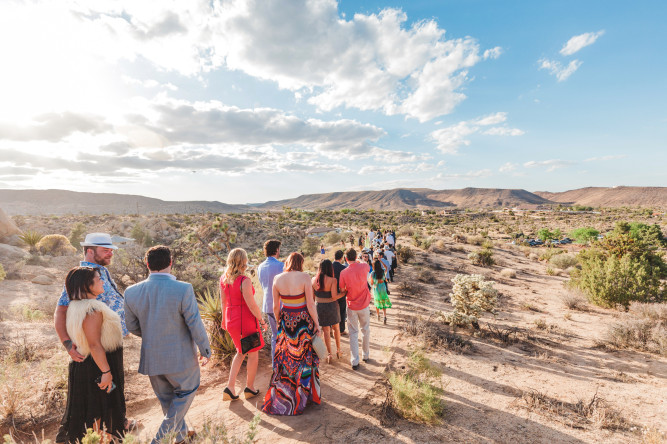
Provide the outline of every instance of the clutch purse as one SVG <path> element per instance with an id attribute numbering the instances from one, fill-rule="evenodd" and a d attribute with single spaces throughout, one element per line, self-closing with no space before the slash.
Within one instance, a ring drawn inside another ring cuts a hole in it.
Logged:
<path id="1" fill-rule="evenodd" d="M 327 351 L 326 346 L 323 340 L 319 334 L 313 336 L 311 342 L 314 350 L 320 359 L 324 359 L 327 355 Z"/>
<path id="2" fill-rule="evenodd" d="M 260 347 L 261 343 L 259 333 L 255 332 L 245 337 L 241 338 L 241 351 L 243 355 L 254 349 Z"/>

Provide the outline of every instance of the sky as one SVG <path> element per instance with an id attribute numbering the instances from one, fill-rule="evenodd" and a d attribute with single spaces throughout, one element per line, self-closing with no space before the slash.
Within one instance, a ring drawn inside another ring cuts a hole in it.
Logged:
<path id="1" fill-rule="evenodd" d="M 57 189 L 142 195 L 168 200 L 215 200 L 227 203 L 255 203 L 326 192 L 415 188 L 452 189 L 470 187 L 517 188 L 532 191 L 562 191 L 588 186 L 667 186 L 667 1 L 536 1 L 458 0 L 422 1 L 276 0 L 91 0 L 27 1 L 0 1 L 0 189 Z"/>

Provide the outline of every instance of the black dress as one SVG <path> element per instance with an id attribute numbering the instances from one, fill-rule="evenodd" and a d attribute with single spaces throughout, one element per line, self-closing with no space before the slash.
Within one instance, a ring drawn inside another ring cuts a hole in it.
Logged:
<path id="1" fill-rule="evenodd" d="M 110 394 L 99 388 L 95 380 L 101 376 L 101 372 L 90 354 L 83 362 L 70 362 L 68 376 L 68 392 L 66 409 L 56 439 L 56 443 L 74 443 L 81 440 L 86 433 L 86 428 L 92 428 L 95 421 L 100 419 L 101 428 L 113 436 L 119 438 L 123 437 L 126 412 L 124 393 L 123 347 L 114 351 L 105 353 L 116 387 Z"/>
<path id="2" fill-rule="evenodd" d="M 323 291 L 315 290 L 315 295 L 318 299 L 316 305 L 317 312 L 320 326 L 325 327 L 332 326 L 340 323 L 341 320 L 338 302 L 332 300 L 331 291 Z M 323 302 L 319 299 L 328 299 L 332 302 Z"/>

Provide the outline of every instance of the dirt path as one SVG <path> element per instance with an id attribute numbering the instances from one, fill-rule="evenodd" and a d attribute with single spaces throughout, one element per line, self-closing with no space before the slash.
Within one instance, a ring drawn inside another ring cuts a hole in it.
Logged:
<path id="1" fill-rule="evenodd" d="M 376 442 L 380 438 L 386 439 L 390 432 L 382 427 L 376 416 L 378 409 L 374 401 L 376 394 L 374 390 L 394 352 L 392 344 L 399 330 L 397 321 L 400 311 L 392 310 L 386 326 L 371 317 L 371 360 L 367 363 L 362 362 L 358 371 L 352 370 L 350 363 L 349 336 L 343 336 L 341 340 L 342 358 L 331 363 L 320 362 L 321 404 L 308 406 L 303 415 L 295 417 L 272 416 L 262 413 L 257 436 L 258 442 Z M 205 368 L 202 372 L 203 383 L 186 418 L 190 426 L 198 430 L 207 419 L 223 424 L 232 435 L 241 435 L 245 433 L 251 420 L 258 413 L 272 373 L 266 346 L 261 353 L 256 385 L 261 391 L 260 396 L 246 401 L 222 402 L 222 392 L 226 384 L 228 373 L 217 368 Z M 137 433 L 144 438 L 152 437 L 162 420 L 162 413 L 158 403 L 147 400 L 140 405 L 130 408 L 130 415 L 141 420 L 144 427 Z M 237 381 L 237 392 L 245 386 L 245 364 Z M 394 440 L 398 442 L 411 442 L 394 435 Z"/>

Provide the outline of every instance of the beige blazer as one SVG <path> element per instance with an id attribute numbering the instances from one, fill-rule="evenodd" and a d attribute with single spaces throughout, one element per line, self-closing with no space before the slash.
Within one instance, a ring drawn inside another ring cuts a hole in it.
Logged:
<path id="1" fill-rule="evenodd" d="M 122 346 L 123 339 L 121 323 L 119 315 L 113 311 L 104 303 L 95 299 L 86 299 L 84 300 L 74 300 L 69 304 L 66 317 L 66 326 L 68 334 L 76 346 L 79 353 L 87 357 L 90 353 L 90 348 L 82 327 L 83 322 L 87 315 L 98 311 L 103 314 L 103 320 L 101 332 L 101 344 L 106 352 L 110 352 L 115 350 Z"/>

